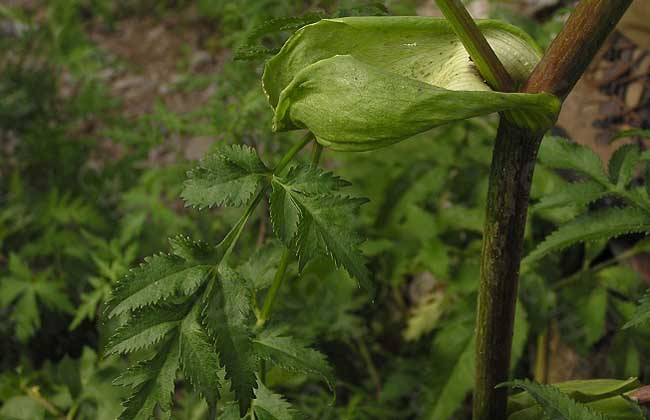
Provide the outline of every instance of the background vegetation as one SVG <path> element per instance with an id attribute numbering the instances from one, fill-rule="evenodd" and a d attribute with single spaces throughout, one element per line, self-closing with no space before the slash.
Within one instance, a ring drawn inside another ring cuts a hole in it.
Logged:
<path id="1" fill-rule="evenodd" d="M 101 354 L 112 326 L 101 314 L 113 283 L 146 257 L 168 247 L 167 237 L 184 234 L 213 243 L 224 235 L 239 215 L 238 210 L 216 209 L 201 212 L 185 207 L 179 197 L 187 172 L 203 152 L 220 144 L 245 143 L 256 148 L 270 166 L 299 138 L 299 134 L 270 134 L 272 113 L 259 85 L 263 58 L 233 60 L 233 52 L 250 44 L 252 30 L 270 18 L 301 15 L 414 14 L 423 10 L 422 2 L 405 0 L 363 5 L 346 1 L 243 0 L 239 1 L 55 0 L 43 3 L 0 6 L 0 419 L 114 419 L 121 411 L 120 402 L 129 392 L 111 383 L 128 364 L 128 358 Z M 370 198 L 355 220 L 378 292 L 373 297 L 325 260 L 315 260 L 299 275 L 293 264 L 274 311 L 278 320 L 291 320 L 292 335 L 325 353 L 336 374 L 335 401 L 329 386 L 317 377 L 271 368 L 266 386 L 285 395 L 297 411 L 311 419 L 439 419 L 467 417 L 472 384 L 474 315 L 488 170 L 496 119 L 486 118 L 446 126 L 390 148 L 362 154 L 325 153 L 323 164 L 353 183 L 351 194 Z M 633 236 L 620 240 L 588 242 L 524 267 L 514 342 L 513 375 L 545 382 L 560 379 L 567 365 L 580 377 L 638 377 L 647 381 L 650 328 L 623 329 L 647 285 L 624 259 L 648 249 L 648 242 Z M 550 141 L 536 172 L 527 241 L 529 250 L 556 227 L 591 208 L 635 202 L 622 192 L 632 180 L 632 170 L 621 169 L 624 153 L 609 168 L 612 183 L 600 182 L 602 194 L 575 203 L 565 195 L 576 175 L 556 170 L 558 152 Z M 263 246 L 270 228 L 263 212 L 254 216 L 233 259 L 245 275 L 259 284 L 270 284 L 281 248 L 271 241 Z M 545 47 L 561 23 L 562 8 L 538 23 L 498 7 L 493 13 L 522 25 Z M 173 419 L 204 419 L 207 406 L 180 377 L 175 395 Z M 285 34 L 271 34 L 260 41 L 271 50 L 279 46 Z"/>

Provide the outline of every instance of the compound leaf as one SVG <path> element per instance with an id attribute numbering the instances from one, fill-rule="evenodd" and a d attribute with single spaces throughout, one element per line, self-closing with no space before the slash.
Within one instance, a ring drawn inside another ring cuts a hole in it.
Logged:
<path id="1" fill-rule="evenodd" d="M 176 373 L 179 367 L 179 358 L 180 354 L 178 338 L 177 336 L 168 341 L 151 360 L 141 365 L 140 374 L 140 385 L 134 394 L 123 403 L 125 408 L 118 420 L 150 420 L 154 415 L 154 408 L 159 407 L 162 419 L 171 419 L 171 413 L 172 395 Z"/>
<path id="2" fill-rule="evenodd" d="M 622 189 L 624 187 L 629 183 L 633 176 L 635 167 L 640 160 L 640 151 L 638 146 L 634 144 L 628 144 L 622 146 L 616 150 L 609 161 L 608 168 L 612 182 Z"/>
<path id="3" fill-rule="evenodd" d="M 589 148 L 560 137 L 550 136 L 546 136 L 542 142 L 539 152 L 538 158 L 541 163 L 550 168 L 573 170 L 587 176 L 603 185 L 610 185 L 609 178 L 605 172 L 600 158 Z"/>
<path id="4" fill-rule="evenodd" d="M 578 403 L 555 387 L 549 385 L 545 385 L 525 380 L 517 380 L 500 385 L 501 386 L 508 386 L 522 389 L 528 392 L 537 402 L 541 407 L 548 418 L 555 420 L 606 420 L 605 416 L 584 404 Z"/>
<path id="5" fill-rule="evenodd" d="M 167 305 L 151 307 L 143 309 L 133 314 L 126 323 L 118 328 L 115 333 L 110 339 L 106 350 L 107 354 L 121 353 L 124 354 L 129 353 L 150 347 L 158 343 L 170 333 L 178 328 L 190 309 L 188 304 L 182 304 L 180 305 Z"/>
<path id="6" fill-rule="evenodd" d="M 650 322 L 650 289 L 641 299 L 633 317 L 625 324 L 623 328 L 625 329 L 642 325 L 646 323 Z"/>
<path id="7" fill-rule="evenodd" d="M 199 208 L 218 206 L 228 206 L 239 207 L 248 202 L 251 197 L 262 183 L 269 171 L 262 162 L 253 148 L 243 145 L 222 146 L 214 152 L 209 154 L 200 162 L 199 166 L 188 172 L 188 179 L 185 183 L 181 196 L 187 205 Z"/>
<path id="8" fill-rule="evenodd" d="M 112 317 L 147 306 L 158 303 L 174 295 L 188 296 L 195 292 L 207 279 L 211 266 L 193 263 L 189 262 L 178 256 L 174 255 L 159 254 L 145 259 L 145 263 L 138 267 L 129 271 L 126 276 L 120 279 L 116 285 L 107 306 L 107 316 Z"/>
<path id="9" fill-rule="evenodd" d="M 182 258 L 187 261 L 198 263 L 216 263 L 215 258 L 215 249 L 208 244 L 202 241 L 197 241 L 193 240 L 187 236 L 179 235 L 169 239 L 170 244 L 172 249 L 172 253 Z"/>
<path id="10" fill-rule="evenodd" d="M 271 361 L 286 370 L 307 374 L 313 374 L 321 376 L 328 384 L 332 389 L 334 381 L 334 375 L 331 367 L 322 353 L 308 347 L 300 341 L 291 337 L 281 336 L 278 330 L 267 330 L 258 335 L 253 341 L 256 354 L 262 359 Z"/>
<path id="11" fill-rule="evenodd" d="M 585 181 L 564 185 L 556 192 L 549 194 L 543 196 L 539 202 L 534 207 L 535 210 L 543 210 L 553 208 L 569 206 L 583 206 L 603 197 L 607 193 L 607 189 L 599 183 L 592 181 Z"/>
<path id="12" fill-rule="evenodd" d="M 296 411 L 292 408 L 290 404 L 279 395 L 272 392 L 261 383 L 259 383 L 258 388 L 255 393 L 256 398 L 253 403 L 253 410 L 257 419 L 262 420 L 294 420 L 296 417 Z"/>
<path id="13" fill-rule="evenodd" d="M 602 210 L 593 211 L 580 216 L 563 225 L 551 234 L 533 251 L 523 260 L 521 264 L 530 264 L 552 252 L 558 251 L 576 243 L 590 240 L 605 239 L 628 233 L 650 231 L 650 214 L 634 208 L 611 208 Z"/>
<path id="14" fill-rule="evenodd" d="M 274 177 L 272 182 L 273 190 L 271 196 L 271 217 L 274 231 L 288 246 L 296 251 L 301 269 L 314 257 L 324 255 L 330 258 L 338 267 L 342 267 L 364 287 L 369 290 L 373 289 L 363 255 L 359 249 L 360 240 L 351 227 L 352 223 L 351 217 L 366 200 L 336 194 L 336 189 L 344 185 L 344 181 L 319 169 L 299 169 L 291 171 L 286 177 Z"/>
<path id="15" fill-rule="evenodd" d="M 253 349 L 252 337 L 249 327 L 251 313 L 250 308 L 250 292 L 244 279 L 228 267 L 222 266 L 210 285 L 204 307 L 202 323 L 208 332 L 216 342 L 216 348 L 219 352 L 221 364 L 225 367 L 226 377 L 231 383 L 231 388 L 234 392 L 238 402 L 241 416 L 245 414 L 249 408 L 253 397 L 253 391 L 256 385 L 256 374 L 257 362 Z"/>
<path id="16" fill-rule="evenodd" d="M 217 354 L 215 351 L 213 344 L 204 328 L 200 323 L 197 317 L 200 306 L 196 305 L 191 314 L 181 323 L 179 340 L 180 344 L 180 349 L 181 367 L 184 374 L 193 387 L 195 391 L 207 401 L 209 408 L 213 413 L 216 409 L 216 404 L 219 397 L 219 393 L 220 385 L 218 375 L 220 368 Z"/>

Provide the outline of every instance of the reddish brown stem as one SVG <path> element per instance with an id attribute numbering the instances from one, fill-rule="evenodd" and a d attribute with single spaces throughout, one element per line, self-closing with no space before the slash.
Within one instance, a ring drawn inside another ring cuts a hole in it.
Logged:
<path id="1" fill-rule="evenodd" d="M 515 308 L 519 273 L 530 188 L 537 152 L 544 133 L 534 132 L 514 126 L 508 119 L 502 117 L 494 149 L 490 176 L 482 256 L 478 306 L 476 358 L 476 382 L 474 396 L 474 420 L 502 420 L 506 418 L 507 391 L 503 388 L 494 388 L 498 384 L 508 380 Z M 529 93 L 547 92 L 565 98 L 586 69 L 632 0 L 582 0 L 531 75 L 522 90 Z"/>

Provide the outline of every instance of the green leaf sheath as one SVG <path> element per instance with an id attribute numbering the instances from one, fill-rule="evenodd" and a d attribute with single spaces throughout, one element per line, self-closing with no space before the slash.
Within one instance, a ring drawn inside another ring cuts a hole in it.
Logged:
<path id="1" fill-rule="evenodd" d="M 275 109 L 274 130 L 308 128 L 314 133 L 319 143 L 336 150 L 349 151 L 369 150 L 389 145 L 448 122 L 491 113 L 514 110 L 523 124 L 536 130 L 548 127 L 553 123 L 559 108 L 559 101 L 551 95 L 542 94 L 501 93 L 492 91 L 478 74 L 466 51 L 445 20 L 422 17 L 357 17 L 321 21 L 300 29 L 267 64 L 263 78 L 263 83 L 269 102 Z M 523 82 L 541 56 L 532 40 L 518 29 L 497 21 L 478 21 L 479 26 L 507 70 L 517 82 Z"/>

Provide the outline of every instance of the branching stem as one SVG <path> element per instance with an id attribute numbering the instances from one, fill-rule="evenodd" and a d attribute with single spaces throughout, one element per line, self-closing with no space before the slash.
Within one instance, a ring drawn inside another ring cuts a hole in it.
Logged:
<path id="1" fill-rule="evenodd" d="M 500 61 L 473 19 L 460 0 L 436 0 L 436 3 L 471 57 L 481 75 L 494 90 L 505 92 L 515 91 L 515 84 L 506 69 Z"/>
<path id="2" fill-rule="evenodd" d="M 279 290 L 282 284 L 289 264 L 291 260 L 292 252 L 286 247 L 281 257 L 271 286 L 265 298 L 261 312 L 257 324 L 261 326 L 265 324 L 268 320 Z"/>
<path id="3" fill-rule="evenodd" d="M 263 326 L 270 318 L 272 309 L 277 298 L 277 295 L 284 281 L 289 263 L 291 262 L 292 253 L 289 248 L 285 248 L 281 257 L 271 286 L 265 297 L 262 308 L 257 323 L 258 326 Z M 314 141 L 314 145 L 312 150 L 311 161 L 312 166 L 317 166 L 321 158 L 323 147 L 318 142 Z M 263 383 L 266 379 L 266 363 L 262 362 L 260 368 L 260 378 Z M 315 138 L 310 132 L 305 138 L 310 141 Z M 276 167 L 275 173 L 279 172 Z"/>
<path id="4" fill-rule="evenodd" d="M 245 212 L 231 229 L 218 246 L 223 250 L 223 255 L 220 259 L 220 264 L 226 264 L 232 252 L 237 241 L 241 235 L 242 231 L 248 220 L 270 188 L 270 184 L 266 184 L 258 193 L 248 206 Z M 273 174 L 280 174 L 286 167 L 301 150 L 314 139 L 313 133 L 309 132 L 298 142 L 292 146 L 282 158 L 274 169 Z"/>
<path id="5" fill-rule="evenodd" d="M 507 391 L 503 388 L 495 389 L 496 385 L 508 380 L 517 289 L 531 182 L 538 149 L 544 134 L 517 127 L 505 117 L 501 119 L 494 148 L 490 175 L 481 263 L 476 340 L 476 371 L 473 414 L 473 420 L 501 420 L 506 418 Z M 547 92 L 562 98 L 566 97 L 633 0 L 582 0 L 571 15 L 564 27 L 522 88 L 523 92 L 532 93 Z"/>

